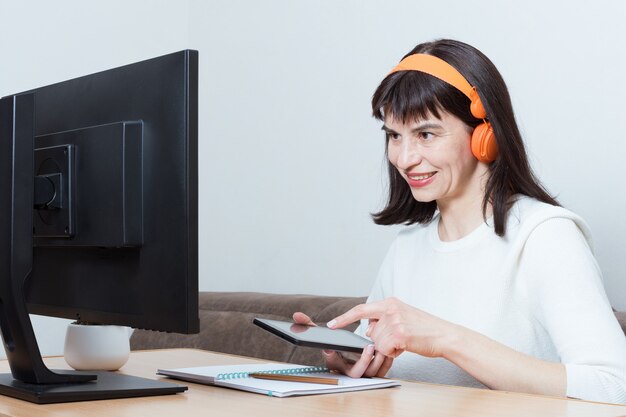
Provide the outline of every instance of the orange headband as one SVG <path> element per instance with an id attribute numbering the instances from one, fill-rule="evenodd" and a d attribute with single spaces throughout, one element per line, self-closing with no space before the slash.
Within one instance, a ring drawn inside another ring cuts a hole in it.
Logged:
<path id="1" fill-rule="evenodd" d="M 445 61 L 432 55 L 424 54 L 413 54 L 403 59 L 396 67 L 392 69 L 388 75 L 394 72 L 412 70 L 426 73 L 439 79 L 451 85 L 456 88 L 469 98 L 471 102 L 471 110 L 474 117 L 481 119 L 486 118 L 486 112 L 483 107 L 475 87 L 471 86 L 469 82 L 461 75 L 459 71 Z"/>

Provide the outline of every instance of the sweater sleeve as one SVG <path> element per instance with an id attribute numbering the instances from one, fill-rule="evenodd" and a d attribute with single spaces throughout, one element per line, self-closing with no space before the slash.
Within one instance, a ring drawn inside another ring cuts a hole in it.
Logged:
<path id="1" fill-rule="evenodd" d="M 532 314 L 551 337 L 561 361 L 565 366 L 567 377 L 567 396 L 587 400 L 615 403 L 626 403 L 626 339 L 612 311 L 603 286 L 600 269 L 582 232 L 572 220 L 560 218 L 552 218 L 538 225 L 529 236 L 521 255 L 519 271 L 524 280 Z"/>

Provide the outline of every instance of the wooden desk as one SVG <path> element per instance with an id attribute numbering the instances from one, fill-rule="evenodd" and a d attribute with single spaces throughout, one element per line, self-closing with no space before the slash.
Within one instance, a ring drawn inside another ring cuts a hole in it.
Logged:
<path id="1" fill-rule="evenodd" d="M 118 416 L 168 416 L 224 416 L 269 417 L 310 416 L 314 417 L 335 416 L 383 417 L 402 416 L 452 416 L 456 417 L 473 416 L 487 417 L 492 416 L 549 417 L 568 416 L 626 416 L 626 406 L 611 405 L 522 394 L 418 383 L 404 382 L 402 387 L 358 392 L 286 398 L 273 398 L 261 395 L 223 388 L 179 382 L 188 386 L 189 390 L 182 394 L 153 397 L 43 405 L 38 405 L 6 397 L 0 397 L 0 416 L 22 416 L 26 417 L 51 416 L 77 417 Z M 156 368 L 162 368 L 260 362 L 256 360 L 191 349 L 162 350 L 133 352 L 129 361 L 122 369 L 123 373 L 157 379 Z M 62 357 L 45 359 L 48 366 L 55 369 L 68 368 Z M 0 362 L 0 372 L 9 372 L 7 360 Z"/>

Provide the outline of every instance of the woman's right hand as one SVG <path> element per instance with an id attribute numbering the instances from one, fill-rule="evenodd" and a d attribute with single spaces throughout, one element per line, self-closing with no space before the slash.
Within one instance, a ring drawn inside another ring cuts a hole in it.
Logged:
<path id="1" fill-rule="evenodd" d="M 348 354 L 330 350 L 323 350 L 326 365 L 329 369 L 338 371 L 353 378 L 383 376 L 388 372 L 394 359 L 375 351 L 374 345 L 370 344 L 365 348 L 360 356 L 355 356 L 359 354 Z M 297 312 L 293 314 L 293 319 L 295 323 L 312 326 L 316 326 L 309 316 L 301 312 Z"/>

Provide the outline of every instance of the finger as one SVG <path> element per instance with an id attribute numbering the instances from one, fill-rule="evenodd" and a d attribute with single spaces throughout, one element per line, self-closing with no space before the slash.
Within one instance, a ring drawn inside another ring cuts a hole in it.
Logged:
<path id="1" fill-rule="evenodd" d="M 335 351 L 329 350 L 323 350 L 323 354 L 325 359 L 325 364 L 328 369 L 338 371 L 345 374 L 347 365 L 339 353 Z"/>
<path id="2" fill-rule="evenodd" d="M 361 357 L 362 354 L 360 354 L 356 352 L 337 352 L 340 357 L 342 358 L 346 365 L 352 365 L 358 361 Z"/>
<path id="3" fill-rule="evenodd" d="M 345 374 L 353 378 L 360 378 L 364 374 L 374 357 L 374 345 L 368 345 L 364 350 L 362 354 L 360 359 L 351 366 L 344 371 Z"/>
<path id="4" fill-rule="evenodd" d="M 301 312 L 295 312 L 292 317 L 295 323 L 301 324 L 305 325 L 316 326 L 316 325 L 311 319 L 309 316 Z"/>
<path id="5" fill-rule="evenodd" d="M 376 350 L 386 356 L 397 357 L 402 353 L 403 353 L 406 347 L 405 345 L 406 341 L 402 338 L 395 337 L 391 329 L 383 323 L 380 323 L 373 327 L 368 335 L 368 336 L 376 345 Z"/>
<path id="6" fill-rule="evenodd" d="M 377 375 L 379 369 L 385 360 L 386 356 L 379 352 L 375 352 L 373 360 L 370 363 L 368 367 L 364 373 L 364 376 L 369 377 L 373 377 Z"/>
<path id="7" fill-rule="evenodd" d="M 380 377 L 384 377 L 392 366 L 394 358 L 393 357 L 380 355 L 384 357 L 384 360 L 382 364 L 375 375 L 374 376 Z"/>
<path id="8" fill-rule="evenodd" d="M 379 319 L 384 313 L 385 309 L 383 301 L 357 305 L 343 314 L 335 318 L 327 323 L 327 327 L 332 328 L 341 328 L 362 319 Z"/>
<path id="9" fill-rule="evenodd" d="M 369 321 L 369 324 L 365 333 L 366 336 L 370 338 L 373 332 L 375 327 L 379 320 L 373 319 Z"/>

